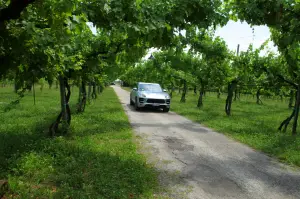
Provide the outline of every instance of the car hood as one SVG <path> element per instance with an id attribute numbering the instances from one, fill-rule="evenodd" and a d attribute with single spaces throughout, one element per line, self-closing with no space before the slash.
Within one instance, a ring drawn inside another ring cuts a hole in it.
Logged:
<path id="1" fill-rule="evenodd" d="M 147 96 L 145 97 L 147 98 L 160 99 L 164 99 L 169 98 L 169 97 L 168 93 L 164 92 L 148 92 L 142 91 L 141 93 L 140 91 L 140 96 L 143 95 Z"/>

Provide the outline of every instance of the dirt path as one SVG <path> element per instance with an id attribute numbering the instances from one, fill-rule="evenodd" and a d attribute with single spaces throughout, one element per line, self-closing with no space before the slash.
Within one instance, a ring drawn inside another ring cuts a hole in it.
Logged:
<path id="1" fill-rule="evenodd" d="M 164 113 L 156 111 L 143 111 L 137 112 L 129 104 L 129 93 L 119 87 L 113 86 L 119 98 L 137 135 L 143 137 L 145 142 L 143 147 L 145 151 L 150 153 L 149 161 L 155 162 L 156 167 L 161 171 L 160 179 L 162 186 L 170 189 L 171 197 L 176 198 L 206 199 L 215 198 L 238 198 L 277 199 L 300 198 L 300 171 L 296 171 L 281 164 L 269 157 L 233 140 L 189 120 L 172 112 L 168 113 Z"/>

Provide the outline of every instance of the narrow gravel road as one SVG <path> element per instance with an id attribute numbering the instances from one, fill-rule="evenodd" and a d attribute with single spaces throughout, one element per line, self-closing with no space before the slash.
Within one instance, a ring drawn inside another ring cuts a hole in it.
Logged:
<path id="1" fill-rule="evenodd" d="M 147 153 L 149 161 L 155 164 L 160 173 L 160 181 L 162 186 L 167 189 L 171 198 L 212 199 L 239 198 L 244 199 L 248 198 L 267 199 L 279 199 L 300 198 L 300 171 L 289 167 L 279 163 L 275 160 L 244 145 L 189 120 L 172 112 L 168 113 L 148 110 L 136 111 L 129 104 L 129 93 L 117 86 L 113 86 L 122 104 L 137 135 L 143 138 L 143 152 Z"/>

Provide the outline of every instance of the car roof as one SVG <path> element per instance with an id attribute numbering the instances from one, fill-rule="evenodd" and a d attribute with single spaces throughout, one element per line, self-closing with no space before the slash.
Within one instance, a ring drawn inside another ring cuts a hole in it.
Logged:
<path id="1" fill-rule="evenodd" d="M 157 83 L 150 83 L 142 82 L 138 82 L 138 84 L 151 84 L 160 85 Z"/>

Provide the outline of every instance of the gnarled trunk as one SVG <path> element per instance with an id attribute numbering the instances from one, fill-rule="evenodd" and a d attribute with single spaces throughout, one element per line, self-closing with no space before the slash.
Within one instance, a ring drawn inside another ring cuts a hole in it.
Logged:
<path id="1" fill-rule="evenodd" d="M 278 129 L 279 130 L 281 131 L 283 126 L 284 126 L 284 128 L 283 132 L 286 132 L 287 127 L 292 119 L 294 118 L 294 121 L 292 129 L 292 135 L 296 135 L 297 133 L 297 124 L 299 112 L 300 100 L 300 85 L 297 86 L 296 99 L 293 111 L 291 115 L 286 119 L 282 122 Z"/>
<path id="2" fill-rule="evenodd" d="M 228 95 L 226 100 L 225 111 L 228 117 L 229 116 L 231 115 L 231 107 L 232 103 L 233 93 L 237 85 L 237 80 L 234 80 L 228 84 Z"/>
<path id="3" fill-rule="evenodd" d="M 96 87 L 96 83 L 94 81 L 92 84 L 92 92 L 91 96 L 92 94 L 92 99 L 96 99 L 97 97 Z"/>
<path id="4" fill-rule="evenodd" d="M 77 112 L 84 112 L 86 104 L 86 98 L 87 94 L 86 93 L 86 86 L 84 81 L 82 81 L 80 90 L 79 101 L 77 108 Z"/>
<path id="5" fill-rule="evenodd" d="M 221 93 L 221 89 L 218 89 L 217 97 L 219 100 Z"/>
<path id="6" fill-rule="evenodd" d="M 238 100 L 237 99 L 238 94 L 238 90 L 237 87 L 234 91 L 234 101 Z"/>
<path id="7" fill-rule="evenodd" d="M 286 132 L 287 127 L 289 124 L 292 118 L 294 117 L 295 113 L 295 109 L 294 109 L 291 115 L 286 119 L 282 122 L 278 129 L 280 131 L 282 131 L 282 127 L 284 126 L 284 128 L 283 132 Z"/>
<path id="8" fill-rule="evenodd" d="M 66 123 L 67 119 L 68 121 L 67 108 L 66 92 L 65 89 L 66 87 L 64 79 L 62 76 L 59 76 L 60 88 L 60 92 L 61 104 L 62 120 L 63 123 Z"/>
<path id="9" fill-rule="evenodd" d="M 259 104 L 263 104 L 261 99 L 260 98 L 260 92 L 262 88 L 258 88 L 258 89 L 256 93 L 256 103 Z"/>
<path id="10" fill-rule="evenodd" d="M 88 88 L 88 101 L 90 101 L 91 97 L 91 92 L 92 86 L 91 88 L 91 83 L 89 81 Z"/>
<path id="11" fill-rule="evenodd" d="M 36 98 L 35 89 L 34 82 L 34 78 L 33 76 L 33 81 L 32 85 L 33 91 L 34 105 L 36 105 Z"/>
<path id="12" fill-rule="evenodd" d="M 68 83 L 68 79 L 67 78 L 60 75 L 59 78 L 60 89 L 61 105 L 61 111 L 56 120 L 54 123 L 52 123 L 49 129 L 49 133 L 52 137 L 53 136 L 57 133 L 59 124 L 60 124 L 61 122 L 62 126 L 63 133 L 67 133 L 68 130 L 71 122 L 71 113 L 69 105 L 69 101 L 71 94 L 70 87 Z M 66 90 L 67 88 L 67 92 L 66 94 Z"/>
<path id="13" fill-rule="evenodd" d="M 184 85 L 181 98 L 180 102 L 184 103 L 185 101 L 186 103 L 186 97 L 187 87 L 187 83 L 185 79 L 183 82 Z"/>
<path id="14" fill-rule="evenodd" d="M 294 90 L 291 90 L 290 92 L 290 96 L 289 103 L 288 107 L 291 108 L 293 107 L 295 97 L 295 93 Z"/>
<path id="15" fill-rule="evenodd" d="M 300 98 L 300 84 L 298 84 L 297 93 L 296 101 L 295 106 L 295 113 L 293 126 L 292 131 L 292 135 L 296 135 L 297 133 L 297 123 L 299 114 Z"/>
<path id="16" fill-rule="evenodd" d="M 173 81 L 172 83 L 171 81 L 171 91 L 169 95 L 171 99 L 173 97 L 174 85 Z"/>
<path id="17" fill-rule="evenodd" d="M 198 107 L 200 108 L 203 107 L 203 96 L 205 92 L 204 85 L 201 85 L 200 93 L 197 106 Z"/>
<path id="18" fill-rule="evenodd" d="M 99 85 L 98 84 L 97 89 L 99 95 L 102 91 L 101 90 L 101 86 Z"/>

